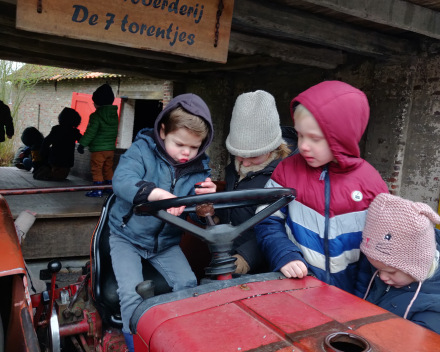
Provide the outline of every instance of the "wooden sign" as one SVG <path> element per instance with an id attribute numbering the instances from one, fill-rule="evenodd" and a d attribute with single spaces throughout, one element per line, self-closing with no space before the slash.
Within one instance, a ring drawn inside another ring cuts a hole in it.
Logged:
<path id="1" fill-rule="evenodd" d="M 18 0 L 16 25 L 18 29 L 54 35 L 100 42 L 170 53 L 210 61 L 225 63 L 227 58 L 234 0 Z"/>

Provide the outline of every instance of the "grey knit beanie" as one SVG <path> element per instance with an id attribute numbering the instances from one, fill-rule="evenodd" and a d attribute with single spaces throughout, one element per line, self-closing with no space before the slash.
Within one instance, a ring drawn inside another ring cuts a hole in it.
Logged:
<path id="1" fill-rule="evenodd" d="M 270 94 L 259 89 L 258 91 L 241 94 L 236 100 L 232 115 L 229 134 L 226 140 L 226 146 L 228 150 L 232 155 L 239 156 L 244 158 L 255 157 L 271 152 L 280 146 L 282 142 L 282 135 L 279 116 L 277 110 L 274 97 Z"/>

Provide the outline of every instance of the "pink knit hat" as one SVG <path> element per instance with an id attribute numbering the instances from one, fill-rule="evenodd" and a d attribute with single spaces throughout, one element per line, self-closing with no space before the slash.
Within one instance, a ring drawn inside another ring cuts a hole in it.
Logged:
<path id="1" fill-rule="evenodd" d="M 433 211 L 429 206 L 423 203 L 417 203 L 388 194 L 382 193 L 377 196 L 369 208 L 360 249 L 367 256 L 408 274 L 418 281 L 425 281 L 435 256 L 436 248 L 434 224 L 440 224 L 440 216 Z"/>

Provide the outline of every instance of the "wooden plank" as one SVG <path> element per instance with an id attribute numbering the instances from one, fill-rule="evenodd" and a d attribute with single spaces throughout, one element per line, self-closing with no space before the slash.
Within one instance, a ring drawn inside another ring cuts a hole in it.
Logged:
<path id="1" fill-rule="evenodd" d="M 97 217 L 90 217 L 86 218 L 83 217 L 79 218 L 49 219 L 37 219 L 35 223 L 28 233 L 22 245 L 22 250 L 25 260 L 48 258 L 58 258 L 86 256 L 90 255 L 90 243 L 93 232 L 99 218 Z"/>
<path id="2" fill-rule="evenodd" d="M 148 59 L 169 62 L 180 63 L 191 62 L 191 59 L 179 56 L 151 51 L 125 47 L 98 42 L 87 41 L 37 33 L 19 30 L 15 28 L 16 24 L 15 20 L 16 14 L 16 5 L 6 4 L 0 1 L 0 34 L 21 36 L 54 44 L 61 45 L 66 45 L 74 47 L 100 51 L 113 54 L 119 54 Z"/>
<path id="3" fill-rule="evenodd" d="M 267 55 L 273 58 L 276 58 L 288 63 L 312 66 L 328 69 L 333 69 L 346 62 L 346 56 L 342 51 L 323 48 L 318 48 L 271 39 L 262 37 L 252 36 L 244 33 L 236 32 L 232 32 L 229 47 L 229 51 L 233 53 L 245 55 Z"/>
<path id="4" fill-rule="evenodd" d="M 30 210 L 37 213 L 37 218 L 54 218 L 99 216 L 101 211 L 104 198 L 91 198 L 85 197 L 84 192 L 75 192 L 71 193 L 43 194 L 12 196 L 5 196 L 14 219 L 24 210 Z M 0 188 L 5 189 L 47 187 L 67 187 L 83 185 L 90 185 L 91 182 L 69 175 L 67 180 L 59 181 L 52 181 L 34 180 L 32 173 L 25 170 L 20 170 L 14 167 L 0 167 Z"/>
<path id="5" fill-rule="evenodd" d="M 37 0 L 17 0 L 17 28 L 24 30 L 73 38 L 104 42 L 118 45 L 164 52 L 216 62 L 226 62 L 234 0 L 223 0 L 224 7 L 219 22 L 218 46 L 214 46 L 214 34 L 217 22 L 218 2 L 209 0 L 179 0 L 172 1 L 162 0 L 133 0 L 129 1 L 113 0 L 103 0 L 85 1 L 80 4 L 73 4 L 67 0 L 44 0 L 43 8 L 41 13 L 37 13 Z"/>
<path id="6" fill-rule="evenodd" d="M 371 21 L 425 35 L 433 38 L 440 39 L 440 12 L 435 11 L 430 9 L 401 0 L 301 0 L 305 2 L 321 6 L 343 13 Z M 296 0 L 276 0 L 276 2 L 291 6 L 295 6 Z"/>
<path id="7" fill-rule="evenodd" d="M 382 59 L 391 59 L 402 60 L 416 53 L 416 46 L 412 42 L 373 31 L 359 28 L 339 22 L 333 21 L 271 2 L 258 0 L 241 0 L 236 2 L 232 24 L 234 30 L 257 33 L 267 36 L 288 40 L 300 40 Z"/>

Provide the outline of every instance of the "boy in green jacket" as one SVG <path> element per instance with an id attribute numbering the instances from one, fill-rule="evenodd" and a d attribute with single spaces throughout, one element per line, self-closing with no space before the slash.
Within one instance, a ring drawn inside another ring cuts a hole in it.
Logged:
<path id="1" fill-rule="evenodd" d="M 88 126 L 83 136 L 80 141 L 77 149 L 80 154 L 84 154 L 84 148 L 88 146 L 91 153 L 91 167 L 92 177 L 95 185 L 112 184 L 113 170 L 113 160 L 116 141 L 118 133 L 118 110 L 117 106 L 113 105 L 114 99 L 114 94 L 110 85 L 104 84 L 97 89 L 93 94 L 92 98 L 96 111 L 90 115 Z M 102 190 L 96 190 L 85 193 L 89 197 L 102 197 Z"/>

